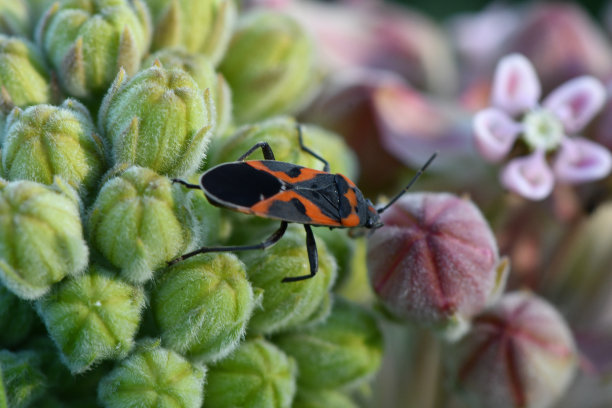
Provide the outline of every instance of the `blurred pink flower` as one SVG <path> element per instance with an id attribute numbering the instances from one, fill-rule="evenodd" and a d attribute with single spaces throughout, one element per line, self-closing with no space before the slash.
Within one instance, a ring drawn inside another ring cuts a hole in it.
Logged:
<path id="1" fill-rule="evenodd" d="M 503 54 L 518 53 L 525 55 L 533 64 L 540 76 L 542 87 L 546 93 L 565 81 L 581 75 L 591 75 L 603 80 L 609 78 L 612 73 L 612 49 L 605 34 L 598 25 L 581 7 L 579 2 L 539 2 L 525 8 L 522 13 L 521 22 L 515 31 L 500 49 Z"/>
<path id="2" fill-rule="evenodd" d="M 430 19 L 408 8 L 395 6 L 379 1 L 343 1 L 332 3 L 304 0 L 252 0 L 246 4 L 254 6 L 275 8 L 293 16 L 313 35 L 319 48 L 320 60 L 326 73 L 333 74 L 356 68 L 367 68 L 392 71 L 406 79 L 412 86 L 438 94 L 451 94 L 457 86 L 457 70 L 450 47 L 443 31 Z"/>
<path id="3" fill-rule="evenodd" d="M 555 181 L 570 184 L 584 183 L 606 177 L 612 169 L 612 155 L 605 147 L 581 137 L 571 136 L 582 130 L 604 105 L 607 95 L 602 84 L 595 77 L 585 76 L 572 79 L 551 92 L 540 105 L 541 87 L 534 68 L 527 58 L 519 54 L 512 54 L 500 60 L 494 76 L 491 94 L 493 107 L 482 110 L 475 115 L 473 122 L 476 147 L 484 158 L 492 162 L 498 162 L 505 158 L 519 140 L 531 151 L 527 156 L 511 159 L 502 171 L 501 178 L 503 186 L 530 200 L 540 200 L 546 198 L 552 191 Z M 548 165 L 547 156 L 554 152 L 552 168 Z"/>

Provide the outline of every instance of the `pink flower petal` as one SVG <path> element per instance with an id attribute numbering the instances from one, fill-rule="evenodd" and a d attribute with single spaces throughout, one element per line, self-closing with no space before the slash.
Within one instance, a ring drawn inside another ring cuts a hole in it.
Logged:
<path id="1" fill-rule="evenodd" d="M 504 110 L 513 116 L 536 106 L 541 93 L 541 87 L 534 68 L 528 59 L 519 54 L 512 54 L 501 59 L 497 67 L 493 81 L 492 98 L 493 105 Z"/>
<path id="2" fill-rule="evenodd" d="M 515 159 L 509 162 L 503 171 L 501 177 L 502 184 L 508 189 L 528 199 L 535 200 L 541 200 L 547 197 L 551 193 L 554 183 L 554 176 L 546 161 L 544 152 L 541 150 L 537 150 L 528 156 Z"/>
<path id="3" fill-rule="evenodd" d="M 571 80 L 558 87 L 546 98 L 543 104 L 544 107 L 555 114 L 562 121 L 567 132 L 571 134 L 579 131 L 600 111 L 604 104 L 606 99 L 606 91 L 602 83 L 594 77 L 588 76 L 583 76 Z"/>
<path id="4" fill-rule="evenodd" d="M 606 177 L 612 169 L 612 156 L 608 149 L 601 145 L 583 138 L 566 138 L 563 143 L 555 159 L 553 166 L 554 173 L 558 180 L 568 183 L 581 183 L 596 180 Z"/>
<path id="5" fill-rule="evenodd" d="M 492 162 L 498 162 L 509 153 L 521 129 L 521 125 L 517 123 L 503 111 L 495 108 L 489 108 L 479 112 L 474 116 L 473 125 L 476 146 L 481 155 L 486 159 Z"/>

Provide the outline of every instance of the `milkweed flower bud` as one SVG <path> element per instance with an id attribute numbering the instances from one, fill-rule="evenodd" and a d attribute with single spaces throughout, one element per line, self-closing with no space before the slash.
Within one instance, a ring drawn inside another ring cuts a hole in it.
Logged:
<path id="1" fill-rule="evenodd" d="M 453 359 L 457 363 L 455 368 L 459 387 L 465 391 L 473 406 L 492 407 L 550 407 L 558 400 L 569 384 L 575 371 L 578 358 L 572 336 L 566 324 L 560 315 L 550 304 L 528 292 L 515 292 L 504 295 L 494 307 L 475 318 L 471 330 L 453 350 Z"/>
<path id="2" fill-rule="evenodd" d="M 38 25 L 36 35 L 38 43 L 45 53 L 57 72 L 62 86 L 70 95 L 80 98 L 90 99 L 98 96 L 108 88 L 121 66 L 131 75 L 138 70 L 142 58 L 149 46 L 151 34 L 150 18 L 144 4 L 139 0 L 69 0 L 55 3 L 47 11 Z"/>
<path id="3" fill-rule="evenodd" d="M 322 162 L 300 148 L 296 120 L 290 117 L 282 116 L 241 127 L 232 135 L 217 142 L 209 157 L 207 167 L 211 167 L 217 164 L 235 160 L 260 141 L 268 142 L 273 151 L 276 160 L 285 162 L 294 163 L 306 167 L 317 169 L 323 169 Z M 357 171 L 357 163 L 354 155 L 340 136 L 314 125 L 301 125 L 304 145 L 328 160 L 330 165 L 330 171 L 343 174 L 351 179 L 355 178 Z M 247 158 L 251 160 L 260 160 L 265 158 L 259 149 Z"/>
<path id="4" fill-rule="evenodd" d="M 58 282 L 66 276 L 79 273 L 86 267 L 88 259 L 88 248 L 83 238 L 81 221 L 77 202 L 64 194 L 56 192 L 53 188 L 29 181 L 16 181 L 11 183 L 1 182 L 0 187 L 0 280 L 11 292 L 24 299 L 35 299 L 45 294 L 53 283 Z"/>
<path id="5" fill-rule="evenodd" d="M 140 314 L 145 302 L 143 290 L 125 282 L 98 267 L 92 266 L 89 273 L 65 281 L 37 303 L 37 309 L 50 335 L 60 350 L 62 361 L 74 373 L 84 372 L 94 364 L 105 359 L 117 359 L 126 356 L 134 344 L 134 338 L 140 322 Z"/>
<path id="6" fill-rule="evenodd" d="M 103 185 L 93 206 L 89 218 L 89 239 L 91 244 L 115 266 L 121 269 L 121 276 L 130 282 L 141 283 L 151 278 L 154 270 L 182 253 L 191 242 L 191 233 L 189 229 L 189 219 L 183 208 L 179 208 L 175 195 L 177 190 L 172 188 L 171 181 L 148 169 L 137 167 L 131 167 L 118 176 L 109 180 Z"/>
<path id="7" fill-rule="evenodd" d="M 306 328 L 299 328 L 294 331 L 282 334 L 274 339 L 275 344 L 296 360 L 298 367 L 298 386 L 309 389 L 329 389 L 354 386 L 372 377 L 379 369 L 382 359 L 382 335 L 373 316 L 360 307 L 340 298 L 335 298 L 331 314 L 323 323 Z"/>
<path id="8" fill-rule="evenodd" d="M 28 41 L 22 38 L 7 36 L 0 33 L 0 83 L 2 90 L 1 100 L 3 104 L 24 107 L 30 105 L 51 102 L 51 96 L 49 74 L 43 59 L 36 47 Z"/>
<path id="9" fill-rule="evenodd" d="M 76 100 L 68 99 L 59 107 L 48 105 L 36 105 L 23 110 L 15 108 L 7 120 L 2 151 L 2 172 L 4 177 L 10 180 L 27 179 L 51 185 L 55 176 L 60 176 L 83 195 L 91 192 L 98 182 L 104 167 L 104 150 L 101 139 L 96 135 L 95 126 L 86 108 Z"/>
<path id="10" fill-rule="evenodd" d="M 406 195 L 381 215 L 385 226 L 374 233 L 368 240 L 368 265 L 370 280 L 374 290 L 385 306 L 393 313 L 400 317 L 445 328 L 450 336 L 459 335 L 469 319 L 498 297 L 504 287 L 507 270 L 506 261 L 500 261 L 497 245 L 491 229 L 477 207 L 471 201 L 446 193 L 415 193 Z"/>
<path id="11" fill-rule="evenodd" d="M 264 251 L 253 251 L 243 254 L 242 258 L 246 265 L 249 278 L 256 290 L 261 290 L 263 295 L 261 308 L 255 310 L 249 324 L 249 330 L 260 333 L 271 333 L 298 326 L 308 321 L 329 295 L 329 291 L 336 277 L 336 267 L 335 260 L 328 253 L 325 246 L 321 241 L 317 241 L 319 268 L 315 279 L 308 279 L 290 284 L 281 282 L 285 277 L 309 275 L 310 270 L 304 235 L 297 228 L 290 227 L 279 242 Z"/>
<path id="12" fill-rule="evenodd" d="M 26 0 L 0 0 L 0 33 L 16 36 L 27 37 L 30 33 L 30 23 L 28 11 L 28 5 Z"/>
<path id="13" fill-rule="evenodd" d="M 128 80 L 125 71 L 121 70 L 103 101 L 99 113 L 98 123 L 110 145 L 110 156 L 114 164 L 123 163 L 134 164 L 152 169 L 161 174 L 172 176 L 179 176 L 193 172 L 198 166 L 204 156 L 214 126 L 215 110 L 209 91 L 201 91 L 190 75 L 181 70 L 167 70 L 159 66 L 152 66 Z"/>
<path id="14" fill-rule="evenodd" d="M 151 297 L 153 311 L 164 345 L 199 362 L 207 363 L 223 357 L 236 347 L 243 336 L 250 316 L 255 303 L 253 291 L 246 277 L 244 266 L 234 255 L 225 253 L 201 255 L 184 261 L 165 270 L 161 278 L 157 281 Z"/>
<path id="15" fill-rule="evenodd" d="M 98 389 L 98 398 L 101 404 L 107 408 L 140 407 L 144 408 L 157 407 L 198 408 L 202 406 L 205 374 L 205 369 L 192 365 L 180 355 L 172 351 L 162 348 L 155 342 L 149 341 L 139 345 L 138 349 L 129 357 L 121 362 L 107 375 L 100 381 Z"/>
<path id="16" fill-rule="evenodd" d="M 216 111 L 216 116 L 214 132 L 217 135 L 222 135 L 230 124 L 232 112 L 231 99 L 231 90 L 222 75 L 216 72 L 209 57 L 200 54 L 190 53 L 181 48 L 165 48 L 151 55 L 143 62 L 143 66 L 148 66 L 153 65 L 158 60 L 165 69 L 181 69 L 190 74 L 202 91 L 209 89 Z"/>
<path id="17" fill-rule="evenodd" d="M 20 299 L 2 285 L 0 285 L 0 347 L 10 347 L 16 345 L 27 338 L 36 320 L 36 315 L 31 305 L 27 302 Z"/>
<path id="18" fill-rule="evenodd" d="M 295 379 L 296 371 L 295 362 L 274 345 L 262 339 L 246 341 L 228 357 L 209 367 L 206 389 L 205 407 L 223 408 L 238 407 L 246 408 L 265 407 L 275 408 L 290 407 L 296 391 L 296 384 Z"/>
<path id="19" fill-rule="evenodd" d="M 152 15 L 155 24 L 152 49 L 157 50 L 176 46 L 180 46 L 190 52 L 203 54 L 210 58 L 216 66 L 225 51 L 230 38 L 237 14 L 236 6 L 233 0 L 183 0 L 179 1 L 171 0 L 146 0 Z"/>
<path id="20" fill-rule="evenodd" d="M 292 408 L 359 408 L 349 397 L 338 391 L 334 390 L 324 390 L 320 389 L 315 391 L 299 389 L 297 393 Z"/>
<path id="21" fill-rule="evenodd" d="M 258 11 L 245 14 L 240 18 L 231 40 L 226 54 L 220 65 L 220 69 L 233 91 L 234 112 L 236 120 L 240 123 L 250 122 L 280 114 L 294 112 L 304 104 L 313 92 L 316 79 L 315 60 L 315 51 L 313 41 L 296 21 L 287 15 L 266 11 Z"/>
<path id="22" fill-rule="evenodd" d="M 0 401 L 5 407 L 18 408 L 26 408 L 31 406 L 44 395 L 46 378 L 39 368 L 37 355 L 31 351 L 11 352 L 7 350 L 0 350 L 0 369 L 1 367 Z"/>

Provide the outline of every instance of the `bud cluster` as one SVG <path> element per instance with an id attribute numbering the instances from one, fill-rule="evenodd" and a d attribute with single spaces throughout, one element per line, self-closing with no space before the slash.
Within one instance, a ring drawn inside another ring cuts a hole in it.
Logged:
<path id="1" fill-rule="evenodd" d="M 375 95 L 381 126 L 394 131 L 385 146 L 397 146 L 397 152 L 381 154 L 381 146 L 355 137 L 357 156 L 340 135 L 315 123 L 300 125 L 306 106 L 321 93 L 324 70 L 336 65 L 321 60 L 317 34 L 298 13 L 263 7 L 229 0 L 0 0 L 0 407 L 264 407 L 281 408 L 378 406 L 375 387 L 388 343 L 383 337 L 393 324 L 407 322 L 416 331 L 435 332 L 451 351 L 439 358 L 452 379 L 444 391 L 485 406 L 502 394 L 508 406 L 546 406 L 561 397 L 576 370 L 577 345 L 559 312 L 531 291 L 504 295 L 510 264 L 476 201 L 449 193 L 408 193 L 380 214 L 382 224 L 368 231 L 313 227 L 319 263 L 315 277 L 293 282 L 282 280 L 311 273 L 313 243 L 294 219 L 256 217 L 221 201 L 212 204 L 197 186 L 202 172 L 237 159 L 258 143 L 268 142 L 277 160 L 321 171 L 327 159 L 331 171 L 356 181 L 360 170 L 374 170 L 367 187 L 380 192 L 379 174 L 387 185 L 409 177 L 392 158 L 412 149 L 403 145 L 405 130 L 419 133 L 422 123 L 405 126 L 414 110 L 438 119 L 410 159 L 416 162 L 420 152 L 464 134 L 452 132 L 456 116 L 441 109 L 431 110 L 418 93 L 391 74 L 378 88 L 360 82 L 361 95 Z M 396 66 L 386 59 L 397 53 L 415 60 L 402 70 L 421 85 L 449 90 L 455 68 L 429 73 L 435 55 L 420 45 L 413 50 L 384 46 L 389 39 L 412 37 L 413 31 L 404 31 L 402 15 L 373 9 L 370 17 L 363 10 L 353 15 L 368 25 L 357 38 L 376 37 L 362 57 L 369 69 Z M 567 122 L 535 110 L 524 117 L 524 140 L 547 151 L 568 141 L 557 132 Z M 280 221 L 291 221 L 282 239 L 264 250 L 207 251 L 186 259 L 176 259 L 202 247 L 233 247 L 260 243 L 278 229 Z M 313 187 L 308 210 L 337 205 L 329 197 L 341 189 L 338 183 Z M 410 20 L 429 33 L 424 44 L 435 44 L 450 59 L 441 35 L 414 15 Z M 353 108 L 371 103 L 347 93 Z M 350 205 L 377 211 L 359 196 Z M 333 116 L 336 98 L 320 109 Z M 261 149 L 254 149 L 248 160 L 264 160 Z M 347 76 L 347 83 L 368 77 L 364 72 Z M 443 142 L 427 139 L 444 128 Z M 580 116 L 590 120 L 598 105 Z M 346 63 L 358 56 L 341 56 Z M 244 178 L 245 189 L 255 182 Z M 361 119 L 373 118 L 368 110 Z"/>

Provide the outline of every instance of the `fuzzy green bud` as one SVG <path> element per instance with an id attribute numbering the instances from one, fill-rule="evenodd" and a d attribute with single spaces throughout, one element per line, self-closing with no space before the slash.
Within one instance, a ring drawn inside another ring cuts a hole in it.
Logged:
<path id="1" fill-rule="evenodd" d="M 214 126 L 215 110 L 209 90 L 201 91 L 191 76 L 181 70 L 168 70 L 158 66 L 152 66 L 128 80 L 122 69 L 105 97 L 99 112 L 99 124 L 111 146 L 111 160 L 115 163 L 128 163 L 150 168 L 161 174 L 172 176 L 180 176 L 191 173 L 197 168 L 204 156 Z"/>
<path id="2" fill-rule="evenodd" d="M 0 86 L 2 91 L 0 97 L 2 105 L 24 107 L 30 105 L 50 102 L 51 96 L 49 75 L 43 59 L 36 47 L 28 41 L 22 38 L 7 36 L 0 33 Z"/>
<path id="3" fill-rule="evenodd" d="M 214 144 L 208 160 L 207 167 L 230 161 L 234 161 L 257 143 L 261 141 L 267 142 L 272 149 L 276 160 L 285 162 L 294 163 L 306 167 L 317 169 L 323 169 L 323 163 L 312 155 L 300 149 L 297 127 L 298 123 L 291 117 L 282 116 L 243 126 L 230 136 L 219 140 Z M 343 174 L 351 179 L 355 178 L 357 171 L 357 163 L 354 155 L 340 136 L 313 125 L 301 125 L 302 134 L 304 145 L 329 161 L 331 172 Z M 265 158 L 259 149 L 248 157 L 249 160 L 261 160 Z"/>
<path id="4" fill-rule="evenodd" d="M 347 395 L 335 390 L 318 390 L 314 391 L 305 389 L 299 389 L 294 402 L 291 408 L 359 408 Z"/>
<path id="5" fill-rule="evenodd" d="M 7 120 L 2 151 L 2 172 L 4 177 L 10 180 L 27 179 L 45 184 L 51 184 L 55 176 L 60 176 L 83 195 L 93 190 L 100 178 L 104 167 L 104 150 L 101 139 L 96 135 L 95 126 L 86 108 L 76 100 L 68 99 L 59 107 L 48 105 L 36 105 L 23 110 L 15 108 Z"/>
<path id="6" fill-rule="evenodd" d="M 30 303 L 24 301 L 20 299 L 0 284 L 0 346 L 5 347 L 14 346 L 27 338 L 36 320 L 36 315 Z"/>
<path id="7" fill-rule="evenodd" d="M 87 274 L 66 280 L 56 287 L 52 292 L 37 303 L 37 309 L 45 324 L 50 335 L 60 350 L 62 361 L 74 373 L 84 372 L 94 364 L 105 359 L 115 359 L 125 357 L 134 343 L 134 338 L 140 322 L 140 314 L 145 302 L 143 290 L 133 286 L 115 277 L 98 267 L 92 266 Z"/>
<path id="8" fill-rule="evenodd" d="M 121 276 L 131 282 L 140 283 L 151 278 L 154 270 L 182 253 L 190 243 L 191 239 L 187 216 L 183 209 L 178 207 L 176 194 L 179 188 L 173 188 L 170 180 L 157 174 L 151 170 L 139 167 L 131 167 L 118 176 L 107 181 L 100 191 L 91 211 L 89 219 L 89 239 L 92 245 L 115 266 L 121 269 Z"/>
<path id="9" fill-rule="evenodd" d="M 0 185 L 0 279 L 7 288 L 19 297 L 26 299 L 35 299 L 45 294 L 53 283 L 58 282 L 66 276 L 78 273 L 84 269 L 88 260 L 88 248 L 83 238 L 81 222 L 78 205 L 73 198 L 57 192 L 53 188 L 29 181 L 17 181 Z"/>
<path id="10" fill-rule="evenodd" d="M 295 379 L 296 371 L 295 362 L 274 345 L 262 339 L 244 342 L 232 355 L 209 367 L 204 408 L 226 408 L 234 407 L 249 408 L 266 407 L 273 408 L 290 407 L 296 391 L 296 384 Z"/>
<path id="11" fill-rule="evenodd" d="M 255 288 L 260 289 L 263 294 L 262 304 L 260 309 L 255 310 L 249 325 L 249 330 L 260 333 L 271 333 L 298 326 L 310 320 L 320 309 L 327 296 L 336 276 L 336 263 L 332 256 L 328 254 L 325 246 L 321 241 L 317 241 L 319 267 L 317 274 L 314 278 L 288 284 L 281 281 L 287 277 L 309 275 L 310 269 L 305 242 L 305 235 L 300 230 L 300 226 L 291 226 L 281 240 L 273 246 L 263 251 L 252 251 L 241 255 L 246 265 L 248 275 Z"/>
<path id="12" fill-rule="evenodd" d="M 325 244 L 330 252 L 336 260 L 338 268 L 338 278 L 335 283 L 335 287 L 341 286 L 343 282 L 349 279 L 353 268 L 352 264 L 355 257 L 356 249 L 356 242 L 355 238 L 350 237 L 345 229 L 314 228 L 313 231 L 317 237 L 321 239 Z"/>
<path id="13" fill-rule="evenodd" d="M 65 90 L 72 96 L 88 99 L 98 96 L 106 90 L 121 67 L 131 74 L 138 70 L 142 57 L 148 49 L 151 35 L 150 18 L 144 4 L 139 0 L 66 0 L 54 4 L 45 14 L 37 28 L 37 41 L 54 67 Z"/>
<path id="14" fill-rule="evenodd" d="M 239 19 L 225 56 L 220 65 L 220 70 L 228 81 L 233 92 L 234 111 L 236 119 L 239 123 L 251 122 L 279 114 L 294 112 L 302 106 L 314 91 L 316 54 L 313 42 L 302 27 L 292 17 L 270 11 L 256 11 L 245 14 Z"/>
<path id="15" fill-rule="evenodd" d="M 204 363 L 222 358 L 235 348 L 243 336 L 255 302 L 252 288 L 247 279 L 243 264 L 233 254 L 221 253 L 198 256 L 181 262 L 166 270 L 156 285 L 151 297 L 151 303 L 157 324 L 161 332 L 162 340 L 165 346 L 191 358 Z"/>
<path id="16" fill-rule="evenodd" d="M 205 374 L 205 370 L 191 364 L 180 355 L 172 351 L 162 348 L 155 342 L 149 341 L 141 344 L 131 356 L 120 363 L 106 376 L 101 380 L 98 389 L 98 399 L 104 408 L 122 408 L 126 407 L 155 408 L 159 407 L 176 408 L 200 408 L 202 404 Z"/>
<path id="17" fill-rule="evenodd" d="M 230 124 L 232 111 L 231 100 L 231 90 L 222 75 L 217 73 L 209 57 L 200 54 L 190 53 L 181 48 L 165 48 L 151 55 L 143 62 L 143 66 L 148 66 L 153 65 L 157 60 L 165 69 L 181 69 L 189 74 L 197 84 L 201 90 L 209 89 L 216 111 L 216 124 L 213 132 L 218 135 L 223 134 Z"/>
<path id="18" fill-rule="evenodd" d="M 43 15 L 54 3 L 59 0 L 24 0 L 27 4 L 30 17 L 30 21 L 35 25 L 40 19 Z"/>
<path id="19" fill-rule="evenodd" d="M 28 11 L 28 5 L 26 0 L 0 0 L 0 33 L 4 33 L 9 35 L 25 37 L 30 35 L 30 23 Z"/>
<path id="20" fill-rule="evenodd" d="M 217 64 L 223 55 L 227 47 L 236 17 L 236 6 L 233 0 L 146 0 L 152 15 L 155 24 L 152 49 L 156 50 L 166 48 L 180 46 L 190 52 L 203 54 L 210 58 L 213 63 Z"/>
<path id="21" fill-rule="evenodd" d="M 298 385 L 311 389 L 327 389 L 354 386 L 372 377 L 377 371 L 380 366 L 382 358 L 382 336 L 375 319 L 364 308 L 337 297 L 334 302 L 332 313 L 323 323 L 280 335 L 275 339 L 275 343 L 289 355 L 297 361 L 299 374 L 298 379 Z"/>
<path id="22" fill-rule="evenodd" d="M 44 394 L 46 378 L 38 366 L 38 356 L 31 351 L 13 352 L 6 350 L 0 350 L 0 406 L 14 408 L 23 408 L 30 407 Z"/>

